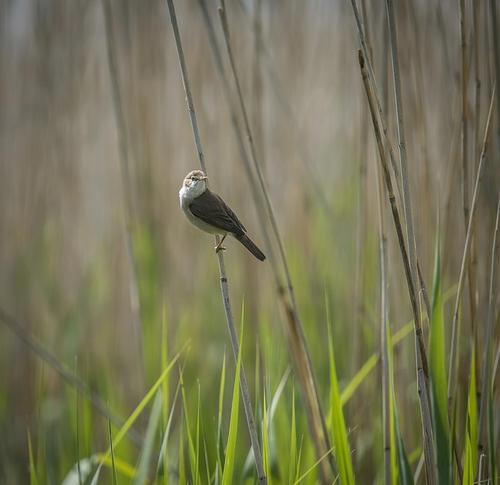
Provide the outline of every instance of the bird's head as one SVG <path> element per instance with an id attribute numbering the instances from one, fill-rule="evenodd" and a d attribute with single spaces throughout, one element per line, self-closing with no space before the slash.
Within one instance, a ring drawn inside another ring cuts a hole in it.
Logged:
<path id="1" fill-rule="evenodd" d="M 195 197 L 199 196 L 206 190 L 207 186 L 207 182 L 208 178 L 203 171 L 199 170 L 194 170 L 187 174 L 183 182 L 183 188 L 186 192 Z"/>

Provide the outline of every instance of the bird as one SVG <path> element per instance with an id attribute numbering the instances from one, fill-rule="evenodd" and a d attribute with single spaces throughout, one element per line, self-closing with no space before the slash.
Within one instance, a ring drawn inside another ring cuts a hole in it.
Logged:
<path id="1" fill-rule="evenodd" d="M 261 261 L 265 260 L 266 256 L 248 236 L 247 231 L 236 215 L 220 196 L 209 190 L 207 183 L 208 178 L 204 172 L 200 170 L 193 170 L 186 175 L 179 193 L 180 206 L 189 221 L 194 225 L 205 232 L 222 236 L 222 238 L 214 249 L 217 253 L 222 250 L 227 249 L 221 245 L 228 234 L 236 239 L 254 256 Z"/>

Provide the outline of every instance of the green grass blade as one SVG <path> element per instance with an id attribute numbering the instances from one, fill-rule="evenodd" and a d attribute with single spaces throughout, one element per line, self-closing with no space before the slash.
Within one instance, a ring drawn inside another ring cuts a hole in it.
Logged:
<path id="1" fill-rule="evenodd" d="M 362 383 L 376 366 L 379 360 L 379 354 L 374 354 L 370 356 L 360 369 L 349 382 L 343 390 L 341 394 L 341 402 L 344 406 L 349 400 Z"/>
<path id="2" fill-rule="evenodd" d="M 149 468 L 151 460 L 155 438 L 158 428 L 162 411 L 163 398 L 161 390 L 159 390 L 154 401 L 147 427 L 146 434 L 138 466 L 137 467 L 137 474 L 134 481 L 134 485 L 144 485 L 147 481 Z"/>
<path id="3" fill-rule="evenodd" d="M 161 368 L 165 370 L 168 366 L 168 325 L 166 309 L 164 304 L 162 311 L 161 354 Z M 167 375 L 162 385 L 162 421 L 163 427 L 166 427 L 169 417 L 169 410 L 170 404 L 169 400 L 170 380 L 170 375 Z"/>
<path id="4" fill-rule="evenodd" d="M 172 360 L 168 366 L 163 372 L 131 414 L 117 434 L 114 439 L 115 448 L 119 444 L 139 416 L 155 395 L 158 389 L 164 381 L 180 356 L 182 349 Z"/>
<path id="5" fill-rule="evenodd" d="M 174 412 L 178 397 L 180 389 L 180 380 L 176 388 L 176 389 L 173 401 L 165 431 L 163 436 L 157 464 L 157 476 L 162 471 L 164 479 L 163 481 L 164 483 L 168 482 L 168 473 L 167 446 L 173 419 Z"/>
<path id="6" fill-rule="evenodd" d="M 30 484 L 31 485 L 38 485 L 38 480 L 36 470 L 35 462 L 34 462 L 32 445 L 31 436 L 29 431 L 28 429 L 27 436 L 28 446 L 29 462 Z"/>
<path id="7" fill-rule="evenodd" d="M 239 389 L 240 379 L 241 360 L 242 338 L 243 332 L 241 332 L 240 343 L 233 387 L 233 392 L 229 430 L 228 434 L 222 478 L 222 485 L 231 485 L 233 482 L 233 476 L 236 453 L 236 446 L 238 429 L 239 411 L 239 403 L 240 393 Z"/>
<path id="8" fill-rule="evenodd" d="M 488 386 L 487 407 L 488 420 L 487 422 L 488 444 L 488 454 L 489 472 L 489 476 L 491 480 L 492 485 L 496 485 L 498 483 L 496 455 L 497 449 L 495 446 L 495 441 L 494 412 L 494 404 L 493 399 L 492 386 L 491 381 Z"/>
<path id="9" fill-rule="evenodd" d="M 197 412 L 196 429 L 196 433 L 195 456 L 195 467 L 196 471 L 195 480 L 195 485 L 198 485 L 200 478 L 199 472 L 200 466 L 200 397 L 201 391 L 200 384 L 199 380 L 197 381 L 198 387 Z"/>
<path id="10" fill-rule="evenodd" d="M 113 485 L 117 485 L 117 478 L 116 473 L 115 458 L 111 428 L 111 423 L 109 419 L 108 418 L 107 424 L 108 422 L 108 429 L 109 437 L 110 449 L 111 463 L 112 477 L 112 481 Z"/>
<path id="11" fill-rule="evenodd" d="M 115 456 L 113 461 L 111 457 L 108 456 L 107 458 L 105 454 L 100 454 L 96 455 L 96 460 L 103 460 L 103 465 L 107 467 L 113 469 L 114 466 L 115 471 L 119 473 L 123 476 L 127 478 L 132 479 L 136 476 L 137 470 L 131 465 L 125 461 Z"/>
<path id="12" fill-rule="evenodd" d="M 188 407 L 184 384 L 183 375 L 181 371 L 180 373 L 181 391 L 184 413 L 185 428 L 188 440 L 188 454 L 192 477 L 191 478 L 193 483 L 198 482 L 198 474 L 199 474 L 197 466 L 196 450 L 191 428 L 190 423 Z"/>
<path id="13" fill-rule="evenodd" d="M 295 389 L 293 386 L 292 393 L 292 412 L 291 421 L 290 444 L 289 467 L 289 474 L 288 483 L 292 484 L 297 474 L 297 440 L 296 421 L 295 398 Z"/>
<path id="14" fill-rule="evenodd" d="M 300 483 L 326 458 L 333 450 L 333 448 L 324 454 L 311 466 L 299 477 L 295 480 L 294 485 L 298 485 Z M 339 477 L 336 477 L 334 482 L 334 484 L 337 479 Z"/>
<path id="15" fill-rule="evenodd" d="M 216 475 L 217 479 L 219 478 L 219 474 L 223 470 L 225 458 L 224 457 L 224 448 L 222 442 L 222 423 L 223 407 L 226 373 L 226 355 L 224 352 L 223 362 L 220 380 L 219 391 L 219 399 L 218 412 L 216 445 L 217 453 L 217 464 L 216 469 L 218 472 Z"/>
<path id="16" fill-rule="evenodd" d="M 465 484 L 473 484 L 474 482 L 478 463 L 477 450 L 478 433 L 477 424 L 477 404 L 476 383 L 475 352 L 474 346 L 471 357 L 470 379 L 467 408 L 467 414 L 465 434 L 464 466 L 463 479 Z"/>
<path id="17" fill-rule="evenodd" d="M 120 429 L 113 440 L 115 448 L 120 443 L 144 409 L 155 395 L 157 391 L 180 356 L 182 349 L 172 360 L 168 366 L 149 390 L 145 396 L 136 407 L 132 413 Z M 92 480 L 91 484 L 97 484 L 101 468 L 106 458 L 110 457 L 111 450 L 109 447 L 107 451 L 102 457 Z"/>
<path id="18" fill-rule="evenodd" d="M 185 464 L 184 451 L 184 435 L 183 431 L 184 423 L 184 414 L 182 414 L 181 418 L 179 438 L 178 466 L 178 475 L 179 473 L 178 482 L 179 485 L 184 485 L 187 483 L 186 478 Z"/>
<path id="19" fill-rule="evenodd" d="M 444 319 L 443 314 L 443 301 L 441 288 L 439 242 L 439 235 L 436 242 L 432 308 L 429 349 L 429 359 L 431 390 L 431 399 L 436 441 L 437 460 L 439 483 L 445 485 L 451 483 L 452 458 L 451 452 L 447 395 L 448 383 L 446 371 Z"/>
<path id="20" fill-rule="evenodd" d="M 299 482 L 300 481 L 299 476 L 301 469 L 302 454 L 303 450 L 304 435 L 302 435 L 300 441 L 300 445 L 298 449 L 298 453 L 296 467 L 296 473 L 295 477 L 294 484 Z"/>
<path id="21" fill-rule="evenodd" d="M 354 475 L 350 450 L 347 435 L 346 428 L 340 396 L 336 371 L 334 351 L 328 305 L 328 300 L 326 306 L 328 333 L 329 359 L 330 369 L 330 402 L 331 424 L 332 441 L 334 446 L 336 459 L 340 477 L 340 480 L 343 485 L 349 485 L 354 484 Z"/>
<path id="22" fill-rule="evenodd" d="M 394 363 L 393 348 L 394 344 L 389 325 L 387 322 L 386 326 L 387 338 L 387 356 L 389 379 L 390 392 L 389 409 L 391 424 L 390 428 L 391 466 L 391 480 L 393 484 L 410 485 L 414 485 L 413 477 L 404 445 L 399 426 L 399 421 L 395 394 L 394 371 Z"/>
<path id="23" fill-rule="evenodd" d="M 271 485 L 272 479 L 270 473 L 270 467 L 269 444 L 269 436 L 268 417 L 267 404 L 266 393 L 264 389 L 263 398 L 263 411 L 262 442 L 262 449 L 264 469 L 266 475 L 268 479 L 268 485 Z"/>
<path id="24" fill-rule="evenodd" d="M 378 353 L 373 353 L 366 361 L 345 387 L 341 394 L 341 401 L 344 406 L 351 398 L 360 386 L 366 379 L 379 362 L 380 356 Z M 393 347 L 397 345 L 412 333 L 414 327 L 413 320 L 411 320 L 401 327 L 392 337 L 392 343 Z M 452 285 L 445 293 L 442 298 L 442 303 L 445 303 L 456 293 L 457 285 Z M 328 421 L 332 418 L 329 416 Z"/>

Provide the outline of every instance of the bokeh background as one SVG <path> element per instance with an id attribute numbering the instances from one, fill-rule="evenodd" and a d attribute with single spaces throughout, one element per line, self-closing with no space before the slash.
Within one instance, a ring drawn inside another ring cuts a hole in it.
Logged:
<path id="1" fill-rule="evenodd" d="M 174 355 L 188 341 L 189 347 L 180 358 L 188 404 L 195 407 L 200 390 L 204 431 L 209 437 L 217 414 L 219 381 L 224 353 L 230 349 L 221 300 L 213 239 L 188 224 L 179 208 L 178 191 L 185 173 L 198 167 L 170 22 L 164 1 L 111 1 L 111 33 L 100 1 L 2 0 L 0 7 L 0 307 L 87 384 L 117 413 L 127 417 L 161 371 L 162 321 L 167 323 L 169 354 Z M 323 404 L 328 402 L 328 357 L 325 294 L 330 306 L 338 373 L 341 389 L 380 346 L 376 150 L 357 60 L 358 38 L 349 1 L 239 1 L 227 4 L 232 41 L 257 150 L 285 246 Z M 396 1 L 408 154 L 418 250 L 426 285 L 431 288 L 434 251 L 439 218 L 444 290 L 457 283 L 465 231 L 462 205 L 460 43 L 457 1 Z M 33 446 L 39 483 L 59 483 L 79 458 L 107 449 L 107 422 L 80 397 L 80 450 L 75 448 L 76 398 L 73 389 L 6 326 L 0 325 L 0 475 L 1 483 L 28 483 L 28 432 Z M 195 0 L 175 2 L 211 185 L 236 211 L 259 246 L 264 244 L 261 230 L 199 4 Z M 236 320 L 245 304 L 244 360 L 253 396 L 255 382 L 271 396 L 290 363 L 270 264 L 256 262 L 236 241 L 228 241 L 225 256 Z M 375 369 L 345 407 L 356 474 L 361 483 L 375 483 L 381 476 L 380 372 Z M 486 317 L 491 246 L 499 184 L 498 116 L 494 114 L 491 142 L 479 193 L 473 250 L 478 326 Z M 479 50 L 470 49 L 469 100 L 469 167 L 474 175 L 494 78 L 493 43 L 488 2 L 478 2 Z M 409 337 L 396 349 L 396 384 L 402 430 L 409 455 L 421 446 L 413 344 Z M 384 3 L 376 0 L 364 6 L 373 57 L 393 140 L 397 140 Z M 387 210 L 390 320 L 394 333 L 412 318 L 393 225 Z M 124 172 L 107 47 L 108 35 L 112 35 L 125 130 L 126 176 Z M 294 378 L 292 373 L 277 409 L 284 427 L 291 410 Z M 299 424 L 304 440 L 304 470 L 316 461 L 303 415 Z M 237 465 L 241 471 L 249 443 L 244 423 L 240 428 Z M 206 2 L 228 68 L 215 1 Z M 467 342 L 471 334 L 465 286 L 461 342 Z M 460 382 L 466 396 L 469 362 L 460 360 Z M 473 44 L 472 6 L 467 1 L 467 39 Z M 278 431 L 274 438 L 275 450 L 286 448 L 288 437 Z M 137 450 L 127 444 L 120 455 L 135 463 Z M 445 303 L 447 329 L 449 333 L 453 297 Z M 232 353 L 227 354 L 228 383 L 234 371 Z M 174 433 L 180 433 L 180 410 L 174 414 Z M 134 279 L 138 287 L 138 307 L 130 293 Z M 135 271 L 126 247 L 130 235 Z M 135 427 L 143 433 L 147 420 L 141 418 Z"/>

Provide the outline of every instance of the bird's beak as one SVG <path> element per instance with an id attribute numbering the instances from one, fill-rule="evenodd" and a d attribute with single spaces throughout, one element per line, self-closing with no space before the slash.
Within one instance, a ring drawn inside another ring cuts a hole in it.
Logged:
<path id="1" fill-rule="evenodd" d="M 205 176 L 200 179 L 204 180 L 208 180 L 208 178 L 209 177 Z"/>

